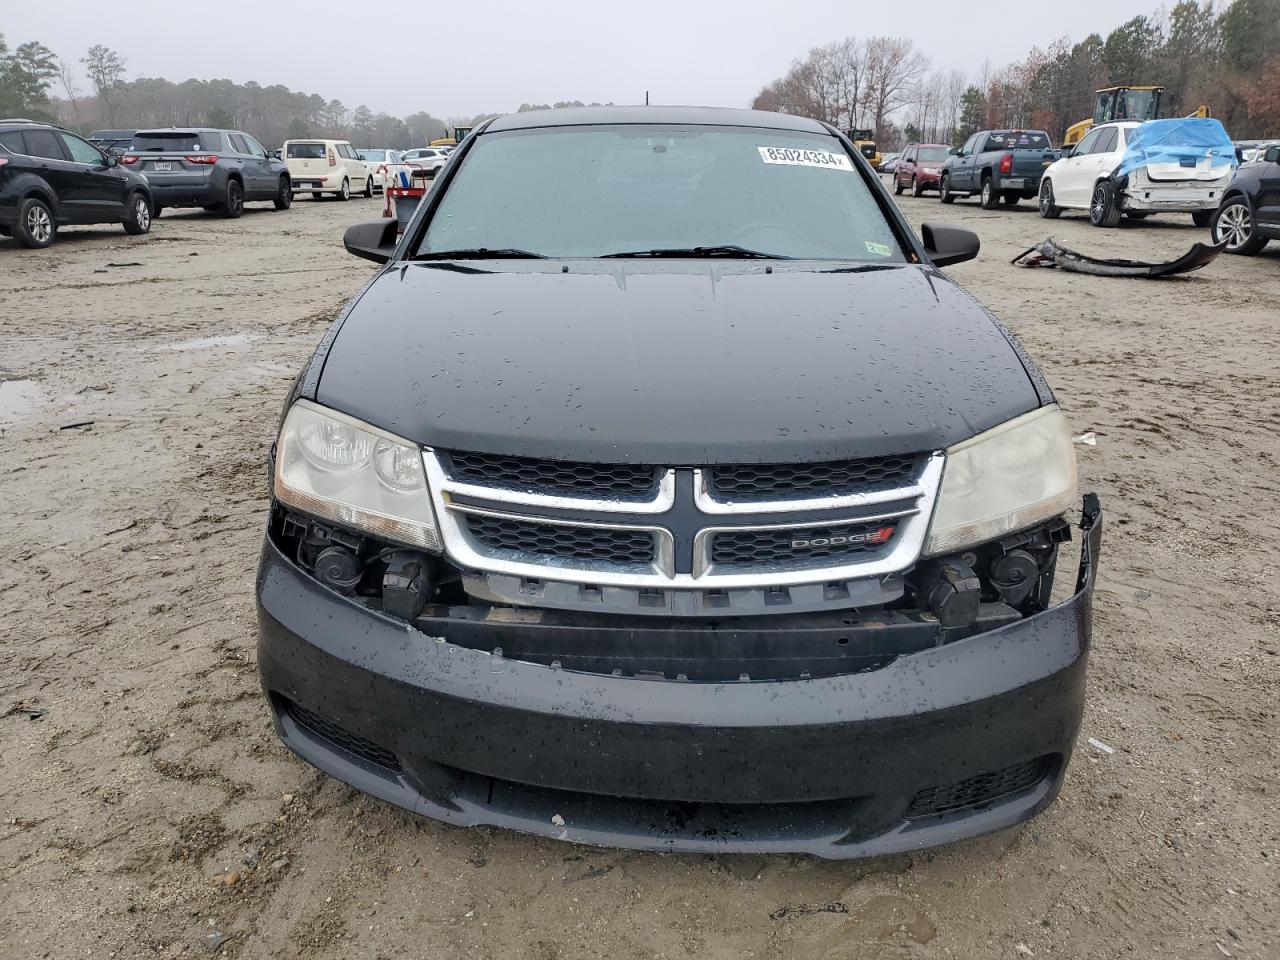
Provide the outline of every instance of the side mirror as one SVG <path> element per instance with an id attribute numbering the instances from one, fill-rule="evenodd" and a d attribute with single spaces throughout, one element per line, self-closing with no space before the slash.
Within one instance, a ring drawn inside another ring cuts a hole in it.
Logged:
<path id="1" fill-rule="evenodd" d="M 277 160 L 281 159 L 281 150 L 274 150 L 270 152 L 270 157 Z"/>
<path id="2" fill-rule="evenodd" d="M 1280 163 L 1280 146 L 1271 146 L 1266 151 L 1263 158 L 1265 162 L 1272 163 Z"/>
<path id="3" fill-rule="evenodd" d="M 362 222 L 353 225 L 346 230 L 343 240 L 345 249 L 352 255 L 379 263 L 385 263 L 389 261 L 397 246 L 398 220 L 393 218 Z"/>
<path id="4" fill-rule="evenodd" d="M 963 156 L 961 149 L 957 147 L 951 147 L 948 151 L 950 155 L 955 156 Z"/>
<path id="5" fill-rule="evenodd" d="M 104 154 L 104 161 L 107 168 L 113 168 L 119 164 L 119 158 L 113 154 L 107 153 L 109 154 Z"/>
<path id="6" fill-rule="evenodd" d="M 931 262 L 939 268 L 975 259 L 980 250 L 980 240 L 976 233 L 968 229 L 956 226 L 925 223 L 921 229 L 923 244 Z"/>

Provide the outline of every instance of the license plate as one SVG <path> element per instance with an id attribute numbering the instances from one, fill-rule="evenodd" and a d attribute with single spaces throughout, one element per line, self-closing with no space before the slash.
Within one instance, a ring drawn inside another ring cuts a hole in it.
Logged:
<path id="1" fill-rule="evenodd" d="M 1011 189 L 1016 188 L 1020 189 L 1024 187 L 1024 178 L 1004 178 L 1002 181 L 1002 186 Z"/>
<path id="2" fill-rule="evenodd" d="M 152 163 L 152 169 L 156 172 L 172 172 L 172 163 L 165 161 L 158 161 Z"/>

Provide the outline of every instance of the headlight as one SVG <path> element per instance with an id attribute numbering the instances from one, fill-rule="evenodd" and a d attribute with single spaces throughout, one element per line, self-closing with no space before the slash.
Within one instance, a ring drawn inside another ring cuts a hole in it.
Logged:
<path id="1" fill-rule="evenodd" d="M 1050 405 L 1012 420 L 948 449 L 938 498 L 925 547 L 928 556 L 952 553 L 1060 515 L 1075 504 L 1077 480 L 1075 454 L 1066 420 L 1056 405 Z"/>
<path id="2" fill-rule="evenodd" d="M 441 548 L 425 478 L 421 452 L 417 446 L 346 415 L 300 400 L 290 408 L 283 425 L 277 446 L 273 493 L 279 502 L 310 514 L 367 531 L 377 536 L 436 552 Z"/>

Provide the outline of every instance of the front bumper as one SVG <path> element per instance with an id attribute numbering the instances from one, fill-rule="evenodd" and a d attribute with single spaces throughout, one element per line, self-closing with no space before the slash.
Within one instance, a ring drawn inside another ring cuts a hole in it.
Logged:
<path id="1" fill-rule="evenodd" d="M 1101 516 L 1088 502 L 1076 592 L 1064 604 L 1007 626 L 904 656 L 870 672 L 782 682 L 696 683 L 585 673 L 513 659 L 458 644 L 369 610 L 320 586 L 266 541 L 258 578 L 259 666 L 279 735 L 300 758 L 367 793 L 433 818 L 459 825 L 494 825 L 577 842 L 655 850 L 697 852 L 798 852 L 836 859 L 880 855 L 958 840 L 1022 822 L 1050 804 L 1061 784 L 1081 717 Z M 514 648 L 537 621 L 503 610 Z M 660 648 L 661 629 L 653 629 L 651 643 Z"/>

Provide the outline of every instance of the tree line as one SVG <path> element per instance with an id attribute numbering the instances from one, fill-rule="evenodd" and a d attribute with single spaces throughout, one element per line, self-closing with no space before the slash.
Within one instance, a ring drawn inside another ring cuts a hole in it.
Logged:
<path id="1" fill-rule="evenodd" d="M 245 130 L 265 144 L 278 145 L 285 140 L 313 137 L 348 139 L 357 145 L 407 149 L 447 135 L 452 125 L 470 126 L 494 114 L 443 120 L 423 111 L 402 118 L 375 112 L 364 104 L 351 109 L 339 100 L 293 91 L 282 85 L 263 86 L 253 81 L 241 84 L 226 79 L 173 81 L 147 77 L 129 78 L 126 60 L 115 50 L 96 44 L 79 61 L 89 87 L 82 90 L 74 65 L 58 58 L 46 45 L 30 40 L 11 51 L 0 33 L 0 117 L 20 117 L 57 122 L 85 134 L 96 129 L 138 129 L 173 126 L 204 126 Z"/>
<path id="2" fill-rule="evenodd" d="M 1092 116 L 1094 90 L 1114 84 L 1160 85 L 1165 88 L 1162 112 L 1168 116 L 1186 115 L 1205 104 L 1236 139 L 1280 136 L 1280 0 L 1235 0 L 1218 9 L 1212 0 L 1180 0 L 1171 9 L 1133 18 L 1105 36 L 1094 33 L 1075 43 L 1064 36 L 1045 48 L 1034 47 L 1024 59 L 995 70 L 986 62 L 970 76 L 956 70 L 932 70 L 930 61 L 907 38 L 849 38 L 812 49 L 780 78 L 764 86 L 751 104 L 756 108 L 814 117 L 843 129 L 874 128 L 882 150 L 914 141 L 960 144 L 975 130 L 987 128 L 1042 128 L 1059 141 L 1071 124 Z"/>

